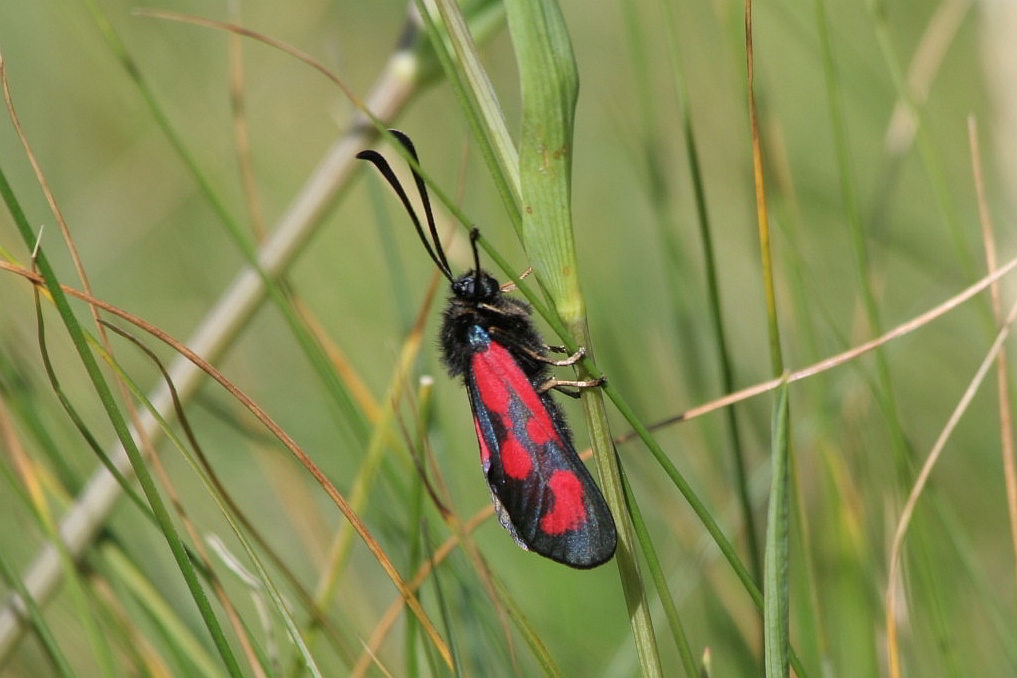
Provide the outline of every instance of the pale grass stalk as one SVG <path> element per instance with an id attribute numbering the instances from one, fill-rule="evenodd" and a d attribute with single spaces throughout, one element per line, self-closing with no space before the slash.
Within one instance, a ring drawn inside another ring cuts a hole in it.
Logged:
<path id="1" fill-rule="evenodd" d="M 248 570 L 241 562 L 239 558 L 231 552 L 224 542 L 217 534 L 212 533 L 205 536 L 205 541 L 208 546 L 216 555 L 224 566 L 248 589 L 260 623 L 266 655 L 269 662 L 276 674 L 280 674 L 279 663 L 279 650 L 273 633 L 272 620 L 268 607 L 263 598 L 263 585 L 256 575 Z M 284 603 L 287 609 L 292 608 L 284 598 Z"/>
<path id="2" fill-rule="evenodd" d="M 978 282 L 926 312 L 896 327 L 883 335 L 854 348 L 791 373 L 788 380 L 795 382 L 847 363 L 888 342 L 922 327 L 961 305 L 1017 268 L 1017 257 Z M 655 429 L 670 424 L 695 418 L 729 405 L 760 395 L 779 386 L 781 379 L 774 379 L 733 393 L 654 424 Z M 401 598 L 394 601 L 368 639 L 368 647 L 376 651 L 398 617 L 405 601 Z M 493 514 L 492 506 L 487 506 L 463 525 L 463 531 L 468 534 Z M 22 276 L 37 284 L 43 283 L 41 277 L 27 270 L 0 260 L 0 269 L 7 270 Z M 413 579 L 407 583 L 407 590 L 415 591 L 426 579 L 430 572 L 430 563 L 424 563 Z M 454 534 L 435 552 L 435 563 L 445 558 L 458 542 L 458 537 Z M 358 661 L 351 675 L 362 675 L 371 664 L 370 658 L 366 653 Z M 87 295 L 64 285 L 64 291 L 73 296 L 87 299 Z M 128 315 L 110 306 L 106 309 L 123 316 Z M 619 444 L 633 436 L 629 434 L 618 439 Z M 103 304 L 94 299 L 94 303 Z"/>
<path id="3" fill-rule="evenodd" d="M 1000 351 L 997 361 L 997 382 L 1000 417 L 1000 428 L 1002 460 L 1012 541 L 1012 545 L 1015 551 L 1015 564 L 1017 564 L 1017 461 L 1015 451 L 1010 406 L 1009 381 L 1006 352 Z M 972 114 L 968 120 L 970 148 L 972 157 L 972 169 L 988 271 L 991 274 L 995 272 L 997 265 L 997 256 L 992 222 L 986 198 L 976 120 Z M 998 324 L 1002 322 L 1002 306 L 1000 286 L 997 281 L 990 288 L 993 312 Z"/>
<path id="4" fill-rule="evenodd" d="M 392 673 L 382 664 L 380 658 L 373 654 L 367 646 L 366 643 L 361 643 L 364 645 L 365 651 L 371 659 L 372 664 L 378 668 L 387 678 L 394 678 Z"/>
<path id="5" fill-rule="evenodd" d="M 265 238 L 267 231 L 254 171 L 246 109 L 246 100 L 244 82 L 243 36 L 233 32 L 229 33 L 229 64 L 231 113 L 233 117 L 233 132 L 235 152 L 249 221 L 256 242 L 261 243 Z M 227 5 L 228 16 L 235 25 L 241 22 L 241 9 L 240 0 L 228 0 Z"/>
<path id="6" fill-rule="evenodd" d="M 1017 318 L 1017 302 L 1011 308 L 993 343 L 929 453 L 913 486 L 899 518 L 891 546 L 885 598 L 886 605 L 887 658 L 890 678 L 900 678 L 900 662 L 896 623 L 896 596 L 902 546 L 916 505 L 950 436 L 975 395 L 986 374 L 1001 351 L 1010 331 L 1011 325 Z"/>
<path id="7" fill-rule="evenodd" d="M 427 615 L 409 590 L 391 561 L 343 496 L 329 479 L 304 451 L 256 402 L 229 380 L 214 366 L 191 349 L 158 327 L 109 303 L 77 290 L 61 285 L 66 294 L 81 299 L 126 321 L 164 343 L 218 383 L 279 440 L 312 476 L 358 533 L 379 564 L 416 616 L 448 666 L 452 667 L 451 654 Z M 0 269 L 10 270 L 40 286 L 45 284 L 42 276 L 31 271 L 0 261 Z M 177 403 L 182 402 L 182 397 L 177 397 Z M 16 599 L 15 604 L 22 604 Z"/>
<path id="8" fill-rule="evenodd" d="M 948 49 L 952 44 L 974 0 L 946 0 L 939 5 L 929 21 L 910 62 L 907 75 L 907 85 L 916 104 L 924 104 L 933 80 L 939 70 Z M 902 157 L 913 144 L 917 128 L 917 119 L 906 101 L 898 100 L 890 117 L 884 137 L 885 148 L 892 157 Z"/>
<path id="9" fill-rule="evenodd" d="M 334 143 L 282 216 L 271 234 L 258 250 L 257 263 L 270 278 L 278 276 L 289 267 L 329 210 L 353 174 L 356 154 L 377 138 L 377 130 L 358 114 L 347 132 Z M 215 363 L 223 356 L 265 298 L 266 292 L 262 278 L 253 266 L 246 266 L 233 280 L 187 342 L 194 354 Z M 93 474 L 61 522 L 60 531 L 69 552 L 76 557 L 84 551 L 101 528 L 122 491 L 112 474 L 102 466 Z M 402 109 L 416 89 L 416 76 L 412 59 L 400 51 L 390 59 L 364 104 L 380 120 L 390 120 Z M 41 550 L 22 579 L 34 599 L 43 602 L 54 593 L 62 578 L 57 549 L 51 543 Z M 10 653 L 24 629 L 24 610 L 20 599 L 15 598 L 0 609 L 0 663 Z M 205 373 L 184 356 L 178 356 L 170 366 L 169 373 L 182 401 L 186 403 L 193 397 Z M 168 421 L 175 417 L 169 389 L 161 384 L 150 395 L 150 400 Z M 162 436 L 155 419 L 143 411 L 136 433 L 151 437 L 153 445 Z M 108 453 L 118 469 L 128 477 L 134 476 L 123 446 L 116 442 Z"/>
<path id="10" fill-rule="evenodd" d="M 926 312 L 861 345 L 830 357 L 806 367 L 790 372 L 788 380 L 791 384 L 849 362 L 893 340 L 918 329 L 958 307 L 1017 268 L 1017 257 L 1009 261 L 1001 268 Z M 740 390 L 690 409 L 675 416 L 654 423 L 650 428 L 656 428 L 673 423 L 689 420 L 776 389 L 783 380 L 779 377 Z M 618 442 L 624 442 L 636 436 L 633 432 L 621 437 Z"/>

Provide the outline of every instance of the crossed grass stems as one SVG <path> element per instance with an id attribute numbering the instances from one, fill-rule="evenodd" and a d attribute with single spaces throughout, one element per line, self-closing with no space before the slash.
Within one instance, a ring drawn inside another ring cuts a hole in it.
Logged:
<path id="1" fill-rule="evenodd" d="M 1014 269 L 1015 259 L 958 295 L 910 321 L 879 337 L 860 346 L 806 368 L 792 372 L 786 377 L 789 382 L 799 381 L 855 359 L 861 355 L 930 322 L 968 300 Z M 736 392 L 684 412 L 648 427 L 654 429 L 694 418 L 774 389 L 782 382 L 777 378 Z M 184 356 L 186 348 L 179 342 L 165 335 L 161 336 L 157 329 L 85 293 L 78 292 L 65 287 L 68 293 L 124 319 L 165 342 Z M 41 278 L 24 269 L 0 261 L 0 267 L 29 279 L 37 285 L 41 283 Z M 489 506 L 463 524 L 467 533 L 492 514 Z M 458 537 L 452 536 L 434 553 L 434 563 L 440 562 L 454 546 Z M 415 590 L 425 580 L 430 569 L 430 563 L 425 563 L 409 583 L 410 590 Z M 631 439 L 635 434 L 629 433 L 615 439 L 618 444 Z M 235 387 L 224 380 L 219 383 L 232 392 Z M 397 610 L 401 608 L 403 600 L 399 599 L 393 605 Z M 1012 322 L 1012 312 L 1006 322 Z M 590 454 L 588 450 L 583 453 L 584 458 Z M 211 374 L 205 367 L 199 364 L 202 369 Z"/>

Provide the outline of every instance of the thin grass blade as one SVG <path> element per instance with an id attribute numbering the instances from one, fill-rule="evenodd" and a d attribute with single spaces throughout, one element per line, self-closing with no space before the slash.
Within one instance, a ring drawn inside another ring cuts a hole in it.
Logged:
<path id="1" fill-rule="evenodd" d="M 773 470 L 764 555 L 764 645 L 765 675 L 769 678 L 788 678 L 790 665 L 789 613 L 789 565 L 790 441 L 788 395 L 788 385 L 786 380 L 778 392 L 773 412 L 771 454 Z"/>

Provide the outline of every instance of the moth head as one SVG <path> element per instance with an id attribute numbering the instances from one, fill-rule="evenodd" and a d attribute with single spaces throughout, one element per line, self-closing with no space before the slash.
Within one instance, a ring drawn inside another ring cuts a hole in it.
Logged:
<path id="1" fill-rule="evenodd" d="M 499 296 L 501 291 L 498 281 L 492 276 L 482 270 L 473 270 L 462 275 L 453 281 L 451 287 L 454 295 L 460 299 L 477 303 L 489 303 Z"/>

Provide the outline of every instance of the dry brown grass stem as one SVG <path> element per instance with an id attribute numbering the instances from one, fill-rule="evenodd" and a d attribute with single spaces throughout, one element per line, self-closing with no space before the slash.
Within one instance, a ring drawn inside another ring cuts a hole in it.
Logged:
<path id="1" fill-rule="evenodd" d="M 1017 268 L 1017 258 L 1013 258 L 999 269 L 928 311 L 863 344 L 803 368 L 790 372 L 788 382 L 793 383 L 845 364 L 893 340 L 920 328 L 961 305 Z M 782 382 L 782 378 L 776 378 L 745 388 L 657 422 L 648 427 L 653 430 L 672 424 L 690 420 L 776 389 Z M 619 437 L 618 443 L 626 442 L 637 436 L 631 432 Z"/>
<path id="2" fill-rule="evenodd" d="M 297 256 L 353 174 L 356 153 L 374 142 L 378 131 L 360 114 L 326 152 L 319 164 L 289 205 L 258 252 L 258 265 L 269 278 L 281 275 Z M 250 264 L 237 274 L 188 340 L 188 344 L 196 353 L 210 362 L 218 361 L 266 297 L 264 279 Z M 61 521 L 60 532 L 71 553 L 76 555 L 82 552 L 95 536 L 121 493 L 120 485 L 104 466 L 92 476 Z M 391 119 L 403 108 L 417 88 L 416 75 L 402 52 L 396 52 L 386 65 L 366 99 L 366 107 L 375 119 L 383 121 Z M 62 578 L 57 552 L 51 544 L 40 551 L 24 577 L 25 586 L 36 600 L 44 601 L 55 591 Z M 178 357 L 168 369 L 183 401 L 190 400 L 205 374 L 188 360 Z M 24 628 L 24 618 L 9 604 L 0 609 L 0 662 L 11 651 Z M 170 396 L 165 388 L 159 388 L 149 397 L 161 414 L 172 417 Z M 161 435 L 155 419 L 142 412 L 138 434 L 154 439 Z M 121 446 L 113 445 L 110 455 L 117 467 L 129 476 L 132 472 Z"/>
<path id="3" fill-rule="evenodd" d="M 254 416 L 283 444 L 314 478 L 337 506 L 368 547 L 410 608 L 418 618 L 424 630 L 432 640 L 446 662 L 451 668 L 452 660 L 449 650 L 431 621 L 407 586 L 390 560 L 342 495 L 321 470 L 284 430 L 255 402 L 207 361 L 183 344 L 158 327 L 113 305 L 65 285 L 61 285 L 64 292 L 108 312 L 137 327 L 166 344 L 216 381 Z M 5 262 L 0 262 L 0 268 L 12 271 L 40 286 L 45 284 L 40 275 Z"/>

